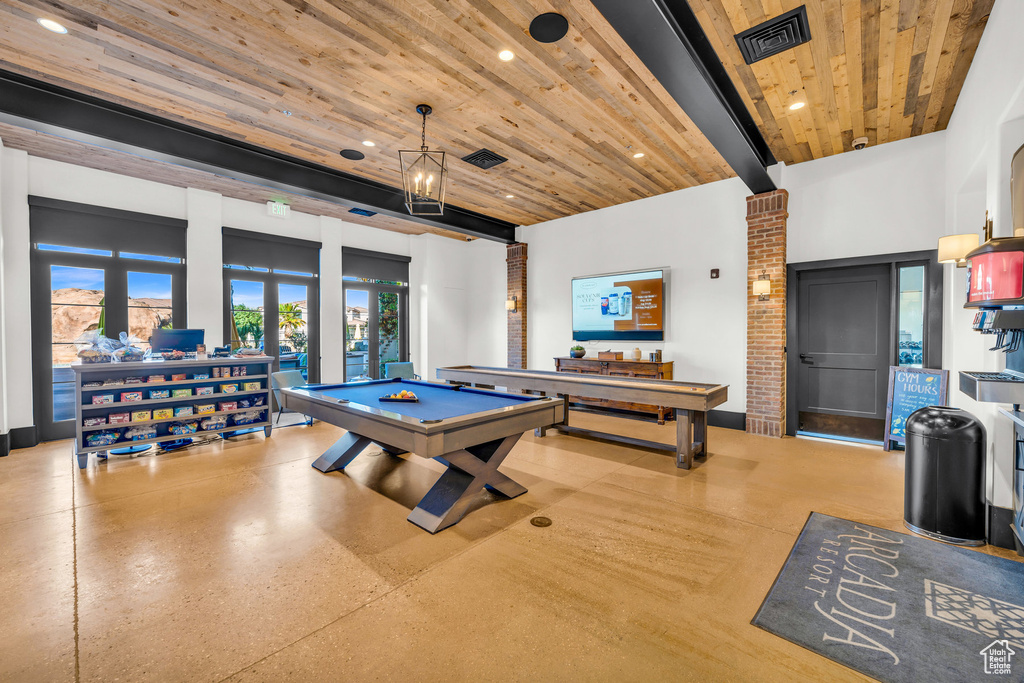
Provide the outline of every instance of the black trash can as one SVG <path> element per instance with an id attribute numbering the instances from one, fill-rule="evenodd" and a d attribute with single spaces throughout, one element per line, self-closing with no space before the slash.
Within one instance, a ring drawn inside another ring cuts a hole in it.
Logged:
<path id="1" fill-rule="evenodd" d="M 986 544 L 986 510 L 984 493 L 986 436 L 984 426 L 976 417 L 961 409 L 933 406 L 917 410 L 908 417 L 906 425 L 905 486 L 905 526 L 913 532 L 948 543 L 971 546 Z"/>

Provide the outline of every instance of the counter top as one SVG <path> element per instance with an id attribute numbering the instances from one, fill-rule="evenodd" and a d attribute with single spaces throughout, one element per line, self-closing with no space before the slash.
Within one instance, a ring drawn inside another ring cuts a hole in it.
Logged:
<path id="1" fill-rule="evenodd" d="M 264 363 L 275 360 L 273 356 L 211 357 L 202 359 L 165 360 L 159 359 L 138 361 L 118 362 L 85 363 L 77 362 L 70 364 L 70 368 L 76 372 L 99 370 L 141 370 L 152 369 L 157 367 L 170 368 L 200 365 L 225 365 L 255 363 Z"/>

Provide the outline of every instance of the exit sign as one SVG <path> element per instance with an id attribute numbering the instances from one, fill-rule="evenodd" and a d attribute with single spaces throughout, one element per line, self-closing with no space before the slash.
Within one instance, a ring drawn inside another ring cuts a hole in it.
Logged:
<path id="1" fill-rule="evenodd" d="M 269 216 L 281 218 L 288 218 L 290 206 L 282 202 L 268 201 L 267 204 L 267 212 Z"/>

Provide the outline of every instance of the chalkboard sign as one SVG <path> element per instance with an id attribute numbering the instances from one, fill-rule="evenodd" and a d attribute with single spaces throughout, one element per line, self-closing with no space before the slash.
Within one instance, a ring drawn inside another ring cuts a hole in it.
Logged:
<path id="1" fill-rule="evenodd" d="M 906 440 L 905 430 L 907 418 L 917 409 L 930 406 L 946 406 L 948 401 L 948 370 L 938 370 L 891 366 L 889 373 L 884 449 L 888 452 L 892 441 L 905 444 Z"/>

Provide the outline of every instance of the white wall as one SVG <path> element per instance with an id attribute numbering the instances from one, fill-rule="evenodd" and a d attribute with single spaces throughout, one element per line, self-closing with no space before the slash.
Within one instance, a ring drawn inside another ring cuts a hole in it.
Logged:
<path id="1" fill-rule="evenodd" d="M 465 243 L 432 235 L 411 237 L 410 304 L 418 316 L 411 326 L 412 337 L 420 342 L 414 345 L 413 360 L 418 373 L 425 379 L 435 380 L 437 367 L 464 364 L 505 366 L 505 245 L 483 240 Z"/>
<path id="2" fill-rule="evenodd" d="M 365 227 L 333 218 L 291 212 L 286 220 L 267 216 L 264 204 L 231 199 L 212 192 L 176 187 L 34 157 L 18 150 L 4 149 L 0 140 L 0 297 L 3 306 L 0 333 L 0 433 L 32 425 L 29 272 L 29 195 L 33 195 L 187 220 L 188 324 L 206 329 L 208 344 L 219 344 L 223 338 L 222 226 L 321 242 L 321 320 L 322 378 L 326 382 L 343 380 L 343 337 L 345 325 L 341 291 L 342 245 L 411 256 L 411 353 L 419 374 L 432 379 L 437 364 L 475 363 L 504 364 L 504 245 L 481 241 L 469 243 L 428 235 L 417 237 Z M 7 387 L 18 387 L 17 402 L 6 401 Z M 428 325 L 422 324 L 428 305 L 437 314 Z"/>
<path id="3" fill-rule="evenodd" d="M 467 313 L 470 331 L 467 341 L 466 362 L 476 365 L 504 367 L 507 363 L 507 339 L 505 302 L 507 294 L 506 245 L 485 240 L 476 240 L 464 252 L 467 256 L 467 273 L 472 293 L 468 300 Z M 529 301 L 531 307 L 533 300 L 530 296 Z"/>
<path id="4" fill-rule="evenodd" d="M 27 201 L 29 156 L 23 151 L 2 148 L 0 161 L 3 169 L 0 175 L 0 228 L 3 232 L 2 253 L 4 272 L 3 326 L 6 367 L 3 379 L 7 397 L 6 423 L 2 425 L 4 431 L 32 424 L 32 395 L 31 348 L 29 270 L 29 210 Z"/>
<path id="5" fill-rule="evenodd" d="M 609 272 L 670 267 L 667 286 L 667 330 L 665 343 L 588 342 L 589 355 L 610 347 L 627 351 L 639 346 L 644 356 L 658 347 L 664 350 L 664 359 L 674 361 L 674 377 L 679 380 L 729 384 L 729 399 L 721 410 L 745 412 L 746 318 L 747 279 L 745 201 L 748 191 L 738 179 L 731 179 L 531 226 L 520 228 L 520 240 L 528 243 L 528 367 L 538 369 L 553 369 L 553 357 L 567 355 L 572 342 L 570 282 L 571 277 Z M 710 280 L 710 269 L 719 268 L 720 279 Z"/>
<path id="6" fill-rule="evenodd" d="M 842 154 L 783 168 L 780 186 L 790 191 L 787 251 L 789 263 L 934 249 L 938 238 L 945 233 L 945 208 L 940 196 L 945 183 L 945 134 L 940 132 Z"/>
<path id="7" fill-rule="evenodd" d="M 0 435 L 6 434 L 8 421 L 7 410 L 7 391 L 6 382 L 7 350 L 4 315 L 0 315 Z M 6 295 L 7 291 L 4 280 L 5 270 L 3 259 L 4 249 L 3 216 L 3 196 L 0 192 L 0 311 L 6 310 Z M 0 139 L 0 187 L 2 187 L 4 174 L 3 160 L 4 146 Z"/>

